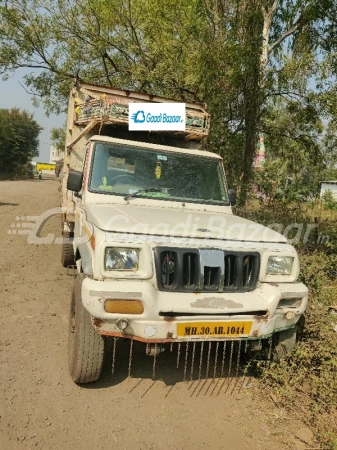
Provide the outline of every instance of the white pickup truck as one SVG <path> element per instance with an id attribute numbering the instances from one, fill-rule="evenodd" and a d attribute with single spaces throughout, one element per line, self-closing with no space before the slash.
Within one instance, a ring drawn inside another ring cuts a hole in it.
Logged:
<path id="1" fill-rule="evenodd" d="M 216 348 L 216 357 L 233 343 L 240 343 L 240 349 L 264 349 L 275 361 L 294 348 L 296 337 L 296 325 L 307 307 L 308 293 L 306 286 L 298 282 L 299 264 L 297 253 L 282 235 L 266 227 L 233 215 L 231 206 L 235 201 L 235 193 L 227 188 L 223 161 L 219 155 L 194 148 L 207 138 L 209 118 L 204 108 L 199 105 L 186 105 L 187 123 L 186 132 L 173 137 L 168 133 L 134 133 L 126 129 L 128 101 L 169 101 L 140 94 L 77 84 L 70 95 L 67 131 L 67 155 L 63 172 L 63 213 L 62 224 L 65 241 L 62 251 L 62 262 L 65 266 L 74 265 L 77 271 L 71 302 L 69 329 L 69 369 L 73 380 L 78 383 L 92 382 L 99 378 L 102 368 L 106 337 L 127 338 L 132 346 L 134 340 L 144 343 L 144 353 L 154 357 L 175 343 L 188 345 L 194 361 L 195 345 L 208 343 Z"/>

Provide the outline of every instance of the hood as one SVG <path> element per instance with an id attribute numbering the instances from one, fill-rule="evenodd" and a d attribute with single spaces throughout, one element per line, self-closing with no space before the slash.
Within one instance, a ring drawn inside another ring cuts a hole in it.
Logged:
<path id="1" fill-rule="evenodd" d="M 200 238 L 257 242 L 287 243 L 286 238 L 280 234 L 269 228 L 231 214 L 212 213 L 203 211 L 180 210 L 143 206 L 103 204 L 86 204 L 87 219 L 102 231 L 135 234 L 141 234 L 163 236 Z"/>

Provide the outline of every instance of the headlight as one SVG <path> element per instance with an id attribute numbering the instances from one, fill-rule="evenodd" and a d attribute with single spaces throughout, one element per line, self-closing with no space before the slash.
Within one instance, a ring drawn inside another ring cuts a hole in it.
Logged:
<path id="1" fill-rule="evenodd" d="M 268 260 L 267 267 L 267 274 L 278 275 L 290 275 L 292 271 L 293 261 L 294 263 L 294 257 L 286 256 L 270 256 Z"/>
<path id="2" fill-rule="evenodd" d="M 139 270 L 138 269 L 138 249 L 110 248 L 106 248 L 105 253 L 105 270 L 135 271 Z"/>

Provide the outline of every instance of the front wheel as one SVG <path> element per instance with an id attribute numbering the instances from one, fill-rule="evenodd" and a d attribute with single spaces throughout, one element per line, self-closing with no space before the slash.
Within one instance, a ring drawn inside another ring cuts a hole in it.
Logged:
<path id="1" fill-rule="evenodd" d="M 61 262 L 63 266 L 67 268 L 69 266 L 75 265 L 75 257 L 72 243 L 73 233 L 69 232 L 64 232 L 63 235 L 65 242 L 62 243 L 61 248 Z"/>
<path id="2" fill-rule="evenodd" d="M 275 334 L 273 338 L 274 343 L 272 357 L 272 361 L 278 362 L 285 357 L 285 356 L 293 351 L 296 341 L 296 337 L 297 331 L 296 327 L 284 330 L 283 330 Z"/>
<path id="3" fill-rule="evenodd" d="M 91 322 L 91 317 L 82 305 L 81 294 L 81 288 L 84 277 L 80 273 L 75 280 L 71 301 L 69 319 L 68 357 L 69 365 L 69 371 L 72 378 L 75 383 L 88 383 L 98 380 L 102 371 L 105 341 L 103 336 L 97 333 Z"/>

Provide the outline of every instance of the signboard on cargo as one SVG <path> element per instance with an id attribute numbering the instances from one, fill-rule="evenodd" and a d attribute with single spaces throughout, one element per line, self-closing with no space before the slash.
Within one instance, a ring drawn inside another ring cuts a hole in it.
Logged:
<path id="1" fill-rule="evenodd" d="M 147 131 L 185 131 L 186 127 L 185 110 L 185 103 L 129 103 L 129 130 L 132 131 L 138 130 Z"/>

